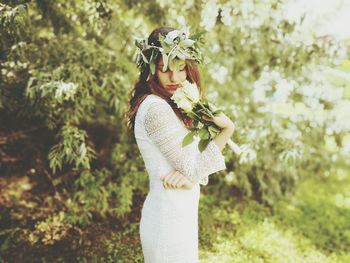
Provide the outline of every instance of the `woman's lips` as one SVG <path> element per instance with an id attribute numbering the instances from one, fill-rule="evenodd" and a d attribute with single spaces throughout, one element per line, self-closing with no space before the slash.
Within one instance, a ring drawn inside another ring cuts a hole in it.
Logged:
<path id="1" fill-rule="evenodd" d="M 175 84 L 173 85 L 172 83 L 171 85 L 167 85 L 170 90 L 175 90 L 180 87 L 180 84 Z"/>

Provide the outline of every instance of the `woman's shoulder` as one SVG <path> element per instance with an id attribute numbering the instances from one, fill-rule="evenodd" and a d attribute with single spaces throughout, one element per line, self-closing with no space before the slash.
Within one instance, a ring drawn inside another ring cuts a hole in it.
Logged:
<path id="1" fill-rule="evenodd" d="M 166 100 L 159 96 L 155 94 L 149 94 L 145 99 L 145 100 L 148 99 L 150 101 L 162 101 L 166 102 Z"/>
<path id="2" fill-rule="evenodd" d="M 141 101 L 140 108 L 142 105 L 142 107 L 147 109 L 151 106 L 157 105 L 161 105 L 170 106 L 167 102 L 166 100 L 159 96 L 154 94 L 148 94 L 142 102 Z"/>
<path id="3" fill-rule="evenodd" d="M 144 114 L 150 110 L 150 108 L 154 108 L 154 106 L 169 107 L 171 106 L 166 102 L 166 100 L 159 96 L 154 94 L 148 94 L 143 100 L 140 104 L 137 113 L 140 114 L 140 112 L 143 112 L 142 116 Z"/>

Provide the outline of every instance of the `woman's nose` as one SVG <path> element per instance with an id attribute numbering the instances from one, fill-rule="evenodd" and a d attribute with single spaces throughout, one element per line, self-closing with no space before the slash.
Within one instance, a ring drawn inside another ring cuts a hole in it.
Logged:
<path id="1" fill-rule="evenodd" d="M 179 73 L 181 72 L 177 71 L 170 71 L 170 80 L 173 82 L 177 82 L 179 79 Z"/>

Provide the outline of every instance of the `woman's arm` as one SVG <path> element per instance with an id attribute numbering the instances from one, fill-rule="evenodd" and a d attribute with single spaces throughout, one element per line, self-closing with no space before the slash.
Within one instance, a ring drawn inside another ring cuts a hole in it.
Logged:
<path id="1" fill-rule="evenodd" d="M 182 147 L 183 138 L 187 135 L 189 131 L 185 129 L 169 104 L 164 99 L 157 99 L 156 101 L 152 101 L 146 110 L 144 122 L 145 131 L 150 138 L 173 167 L 176 170 L 187 177 L 190 181 L 204 185 L 208 184 L 208 177 L 209 175 L 218 171 L 226 169 L 225 161 L 218 144 L 214 141 L 211 141 L 203 152 L 199 152 L 196 144 L 194 143 Z"/>
<path id="2" fill-rule="evenodd" d="M 161 176 L 160 178 L 163 182 L 163 184 L 164 188 L 169 189 L 167 188 L 174 189 L 192 189 L 194 185 L 194 183 L 192 182 L 185 176 L 178 171 L 173 171 L 164 176 Z"/>
<path id="3" fill-rule="evenodd" d="M 230 128 L 224 128 L 214 139 L 215 142 L 218 146 L 221 151 L 222 151 L 227 143 L 231 137 L 234 131 L 234 129 Z"/>
<path id="4" fill-rule="evenodd" d="M 165 175 L 167 176 L 162 176 L 161 179 L 165 188 L 169 188 L 173 189 L 177 188 L 182 189 L 192 189 L 194 185 L 195 184 L 188 179 L 184 176 L 184 175 L 177 171 L 175 171 Z M 225 128 L 216 136 L 214 140 L 215 142 L 218 146 L 221 151 L 225 146 L 228 141 L 231 137 L 234 131 L 234 127 L 233 125 Z"/>
<path id="5" fill-rule="evenodd" d="M 222 128 L 221 132 L 214 138 L 215 143 L 217 144 L 221 152 L 223 150 L 227 142 L 228 142 L 232 135 L 235 129 L 235 126 L 233 122 L 223 113 L 219 114 L 221 115 L 211 118 L 204 116 L 202 118 L 208 121 L 211 121 L 217 125 L 218 127 Z"/>

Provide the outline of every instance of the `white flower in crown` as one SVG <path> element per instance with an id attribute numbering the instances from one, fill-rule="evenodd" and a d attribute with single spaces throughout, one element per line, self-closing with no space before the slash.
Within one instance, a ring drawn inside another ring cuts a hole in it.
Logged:
<path id="1" fill-rule="evenodd" d="M 174 31 L 170 31 L 166 36 L 164 41 L 169 45 L 173 45 L 175 41 L 179 42 L 186 39 L 186 33 L 180 30 L 172 30 Z"/>
<path id="2" fill-rule="evenodd" d="M 179 30 L 175 30 L 168 32 L 165 38 L 165 42 L 170 46 L 177 44 L 180 42 L 185 41 L 191 41 L 192 44 L 192 40 L 189 39 L 189 28 L 187 27 L 185 27 Z M 192 45 L 191 43 L 190 47 Z M 193 42 L 194 44 L 194 41 Z"/>

